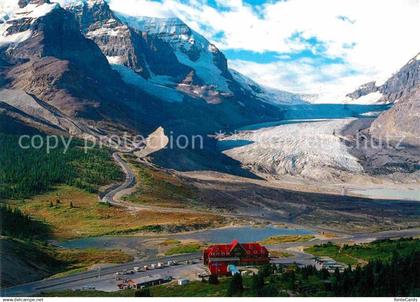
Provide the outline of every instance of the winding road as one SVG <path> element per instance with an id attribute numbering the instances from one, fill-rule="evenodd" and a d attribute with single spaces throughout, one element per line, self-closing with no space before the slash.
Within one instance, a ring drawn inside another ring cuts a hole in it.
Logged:
<path id="1" fill-rule="evenodd" d="M 126 190 L 132 188 L 136 185 L 137 180 L 134 173 L 129 166 L 121 157 L 116 151 L 112 156 L 116 163 L 120 165 L 122 169 L 125 174 L 125 181 L 119 185 L 111 187 L 100 200 L 100 202 L 112 205 L 126 208 L 126 209 L 135 211 L 144 210 L 154 211 L 162 213 L 185 213 L 201 214 L 199 213 L 208 214 L 212 211 L 208 211 L 199 209 L 177 208 L 167 208 L 159 206 L 148 205 L 144 204 L 133 204 L 135 203 L 120 200 L 121 195 L 118 198 L 117 194 L 121 193 Z"/>
<path id="2" fill-rule="evenodd" d="M 179 262 L 199 259 L 202 254 L 199 253 L 181 255 L 165 257 L 142 261 L 136 261 L 104 267 L 99 270 L 93 270 L 55 279 L 46 279 L 28 283 L 8 288 L 1 289 L 1 296 L 5 297 L 18 296 L 27 296 L 39 294 L 44 291 L 55 291 L 59 290 L 79 288 L 100 282 L 115 282 L 115 273 L 125 270 L 131 269 L 135 266 L 140 266 L 148 265 L 159 262 L 175 261 Z M 136 178 L 126 162 L 124 162 L 118 153 L 114 153 L 113 158 L 122 168 L 126 176 L 125 181 L 121 184 L 111 189 L 101 198 L 101 202 L 107 203 L 116 206 L 138 209 L 152 209 L 162 211 L 176 211 L 191 212 L 194 210 L 188 209 L 176 209 L 155 207 L 153 206 L 134 205 L 128 202 L 120 201 L 116 200 L 115 196 L 119 193 L 125 190 L 133 187 L 136 183 Z M 397 231 L 389 231 L 374 233 L 353 234 L 340 238 L 322 239 L 318 239 L 307 242 L 290 243 L 282 244 L 281 248 L 291 248 L 297 246 L 307 246 L 322 243 L 328 241 L 332 241 L 338 243 L 353 241 L 354 242 L 368 242 L 379 239 L 418 236 L 420 233 L 420 229 L 408 229 Z M 287 263 L 298 262 L 304 264 L 312 264 L 313 260 L 311 255 L 305 253 L 294 251 L 293 257 L 281 259 L 277 259 L 275 262 L 287 264 Z M 145 272 L 144 276 L 151 273 Z M 168 268 L 169 272 L 173 268 Z"/>
<path id="3" fill-rule="evenodd" d="M 115 195 L 120 192 L 124 190 L 128 189 L 132 187 L 136 184 L 136 179 L 133 173 L 126 163 L 123 161 L 118 153 L 113 153 L 113 158 L 121 167 L 126 176 L 124 182 L 115 188 L 112 189 L 108 192 L 101 198 L 101 202 L 106 203 L 117 206 L 125 206 L 125 205 L 118 201 L 114 199 Z"/>

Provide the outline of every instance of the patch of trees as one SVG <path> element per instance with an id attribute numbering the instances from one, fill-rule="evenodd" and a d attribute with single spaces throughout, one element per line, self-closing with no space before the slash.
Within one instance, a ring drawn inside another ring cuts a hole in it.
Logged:
<path id="1" fill-rule="evenodd" d="M 244 290 L 242 277 L 240 273 L 237 273 L 232 276 L 227 292 L 227 296 L 231 297 L 234 296 L 241 296 L 243 291 Z"/>
<path id="2" fill-rule="evenodd" d="M 271 270 L 264 269 L 266 273 L 260 272 L 252 277 L 251 288 L 253 295 L 260 296 L 284 296 L 287 292 L 302 296 L 330 296 L 347 297 L 352 296 L 359 297 L 384 297 L 407 296 L 420 296 L 420 251 L 412 251 L 411 253 L 401 256 L 396 251 L 389 261 L 377 260 L 370 261 L 367 265 L 353 269 L 349 267 L 342 272 L 337 269 L 333 274 L 324 269 L 319 271 L 314 266 L 299 267 L 295 266 L 281 267 L 272 266 Z"/>
<path id="3" fill-rule="evenodd" d="M 150 291 L 150 289 L 148 288 L 143 288 L 145 289 L 140 289 L 135 291 L 134 296 L 137 297 L 152 297 Z"/>
<path id="4" fill-rule="evenodd" d="M 72 185 L 90 192 L 96 192 L 100 186 L 108 184 L 123 178 L 123 173 L 115 163 L 111 160 L 111 154 L 109 150 L 94 148 L 85 152 L 81 142 L 73 141 L 66 153 L 64 145 L 62 141 L 57 148 L 47 153 L 45 149 L 22 149 L 19 145 L 19 136 L 0 134 L 0 199 L 20 199 L 25 198 L 48 191 L 55 185 L 60 184 L 65 184 Z"/>
<path id="5" fill-rule="evenodd" d="M 1 235 L 6 236 L 10 236 L 15 238 L 24 239 L 40 239 L 46 237 L 50 231 L 49 226 L 39 221 L 34 220 L 29 216 L 21 212 L 18 208 L 14 208 L 4 205 L 0 205 L 0 227 Z"/>
<path id="6" fill-rule="evenodd" d="M 359 267 L 354 270 L 350 268 L 346 269 L 343 273 L 335 272 L 332 277 L 332 290 L 336 296 L 361 296 L 365 297 L 372 296 L 386 297 L 405 296 L 419 296 L 420 292 L 420 250 L 407 256 L 399 256 L 395 253 L 391 261 L 385 262 L 378 260 L 369 262 L 367 265 L 361 268 Z"/>

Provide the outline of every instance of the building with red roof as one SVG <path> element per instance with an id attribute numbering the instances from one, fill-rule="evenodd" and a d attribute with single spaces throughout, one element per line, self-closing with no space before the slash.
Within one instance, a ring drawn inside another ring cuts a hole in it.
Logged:
<path id="1" fill-rule="evenodd" d="M 228 267 L 230 265 L 260 265 L 269 263 L 269 253 L 266 248 L 258 243 L 239 243 L 236 239 L 229 244 L 219 244 L 210 246 L 204 250 L 203 260 L 204 258 L 204 264 L 208 266 L 211 274 L 218 275 L 220 276 L 229 274 Z"/>

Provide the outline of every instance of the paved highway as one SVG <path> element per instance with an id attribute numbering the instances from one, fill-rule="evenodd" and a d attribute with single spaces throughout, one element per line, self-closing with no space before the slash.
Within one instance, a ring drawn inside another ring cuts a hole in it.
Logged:
<path id="1" fill-rule="evenodd" d="M 98 270 L 80 273 L 65 277 L 53 279 L 46 279 L 16 286 L 4 289 L 0 292 L 2 296 L 24 296 L 35 295 L 43 291 L 54 291 L 58 290 L 79 288 L 93 284 L 106 280 L 115 284 L 115 273 L 127 269 L 133 269 L 134 265 L 140 267 L 154 263 L 160 262 L 164 263 L 173 260 L 179 262 L 197 259 L 201 258 L 201 253 L 194 253 L 182 255 L 164 257 L 142 261 L 135 261 L 123 264 L 108 266 L 100 270 L 100 279 Z M 330 241 L 339 243 L 350 242 L 367 242 L 379 239 L 419 236 L 420 232 L 420 228 L 397 231 L 388 231 L 376 233 L 367 233 L 350 235 L 345 238 L 318 239 L 306 242 L 285 243 L 280 245 L 283 249 L 296 246 L 308 246 L 323 243 Z M 294 251 L 294 256 L 290 258 L 278 259 L 274 262 L 283 263 L 288 263 L 297 262 L 303 264 L 313 264 L 312 256 L 308 254 Z M 160 271 L 143 273 L 143 275 L 158 274 Z"/>
<path id="2" fill-rule="evenodd" d="M 24 284 L 1 290 L 1 296 L 25 296 L 36 295 L 43 291 L 54 291 L 58 290 L 79 288 L 105 280 L 110 284 L 115 284 L 115 273 L 127 269 L 133 269 L 134 265 L 140 267 L 154 263 L 160 262 L 164 263 L 173 260 L 179 262 L 197 259 L 202 255 L 199 253 L 158 258 L 145 261 L 136 261 L 123 264 L 110 266 L 103 268 L 99 271 L 97 270 L 80 273 L 65 277 L 52 279 L 46 279 Z M 372 241 L 378 239 L 405 237 L 416 236 L 420 234 L 420 229 L 408 229 L 399 231 L 390 231 L 375 233 L 354 234 L 339 238 L 334 238 L 322 240 L 315 240 L 307 242 L 291 243 L 282 244 L 281 247 L 286 248 L 296 246 L 306 246 L 323 243 L 327 241 L 340 242 L 355 242 Z M 101 201 L 107 203 L 118 206 L 128 206 L 113 199 L 116 194 L 134 185 L 136 181 L 135 176 L 126 164 L 117 153 L 113 153 L 113 158 L 122 168 L 126 176 L 125 182 L 113 189 L 104 195 Z M 294 257 L 286 260 L 287 263 L 295 261 L 305 264 L 311 264 L 312 260 L 310 255 L 303 253 L 294 253 Z M 140 275 L 148 275 L 154 273 L 148 272 L 137 274 Z"/>
<path id="3" fill-rule="evenodd" d="M 114 200 L 115 195 L 120 192 L 126 189 L 130 188 L 135 185 L 136 181 L 136 179 L 133 173 L 128 166 L 121 158 L 118 153 L 113 153 L 113 157 L 116 162 L 120 165 L 124 172 L 126 176 L 125 180 L 122 184 L 108 192 L 102 197 L 101 202 L 108 203 L 112 205 L 121 206 L 121 205 L 118 201 Z"/>
<path id="4" fill-rule="evenodd" d="M 74 274 L 66 277 L 50 279 L 45 279 L 12 287 L 1 290 L 1 296 L 5 297 L 18 296 L 32 296 L 40 293 L 44 291 L 53 291 L 67 289 L 79 288 L 96 282 L 100 279 L 105 280 L 115 280 L 115 273 L 125 270 L 131 270 L 136 266 L 141 267 L 155 263 L 155 264 L 159 262 L 166 263 L 171 260 L 178 262 L 199 259 L 201 256 L 201 252 L 181 255 L 164 257 L 142 261 L 135 261 L 122 264 L 109 266 L 105 267 L 100 270 L 94 270 L 86 272 Z M 154 272 L 147 272 L 147 274 L 157 274 L 158 271 Z"/>

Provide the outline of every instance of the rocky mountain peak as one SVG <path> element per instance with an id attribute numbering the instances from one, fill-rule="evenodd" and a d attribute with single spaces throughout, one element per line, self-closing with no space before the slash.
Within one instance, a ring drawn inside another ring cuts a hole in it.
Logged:
<path id="1" fill-rule="evenodd" d="M 91 26 L 98 28 L 106 25 L 109 21 L 114 21 L 113 23 L 119 22 L 110 9 L 108 4 L 104 1 L 100 0 L 88 0 L 69 4 L 65 8 L 73 13 L 80 24 L 81 30 L 85 33 L 89 31 Z"/>
<path id="2" fill-rule="evenodd" d="M 393 103 L 398 101 L 403 96 L 408 94 L 420 84 L 420 53 L 419 53 L 405 64 L 399 71 L 394 74 L 381 86 L 377 86 L 375 82 L 370 82 L 361 86 L 353 92 L 345 95 L 353 100 L 355 100 L 370 95 L 375 94 L 378 99 L 377 101 L 388 103 Z"/>
<path id="3" fill-rule="evenodd" d="M 29 4 L 39 5 L 46 4 L 50 4 L 52 3 L 48 0 L 19 0 L 18 3 L 19 7 L 22 8 L 26 7 Z"/>
<path id="4" fill-rule="evenodd" d="M 417 88 L 420 83 L 420 53 L 414 57 L 410 60 L 396 73 L 390 78 L 379 88 L 380 92 L 384 95 L 384 98 L 390 102 L 396 102 L 402 97 L 408 94 L 413 90 Z"/>
<path id="5" fill-rule="evenodd" d="M 352 99 L 357 99 L 361 97 L 377 91 L 378 91 L 379 88 L 376 86 L 376 82 L 374 81 L 372 81 L 362 85 L 357 89 L 351 93 L 347 94 L 346 97 L 348 97 Z"/>
<path id="6" fill-rule="evenodd" d="M 227 93 L 231 93 L 230 84 L 232 80 L 232 76 L 229 71 L 227 61 L 223 53 L 219 51 L 216 46 L 212 44 L 204 37 L 190 28 L 188 25 L 178 18 L 166 18 L 136 17 L 124 15 L 118 15 L 119 18 L 130 27 L 145 33 L 150 36 L 154 36 L 170 45 L 180 63 L 193 69 L 197 78 L 211 86 L 219 92 Z"/>
<path id="7" fill-rule="evenodd" d="M 413 146 L 420 146 L 420 139 L 418 133 L 420 126 L 420 118 L 419 114 L 420 108 L 420 52 L 405 64 L 400 70 L 387 80 L 384 84 L 376 88 L 380 93 L 383 100 L 389 103 L 393 103 L 392 108 L 380 114 L 371 125 L 369 129 L 371 135 L 379 140 L 390 140 L 394 142 L 404 143 Z"/>

